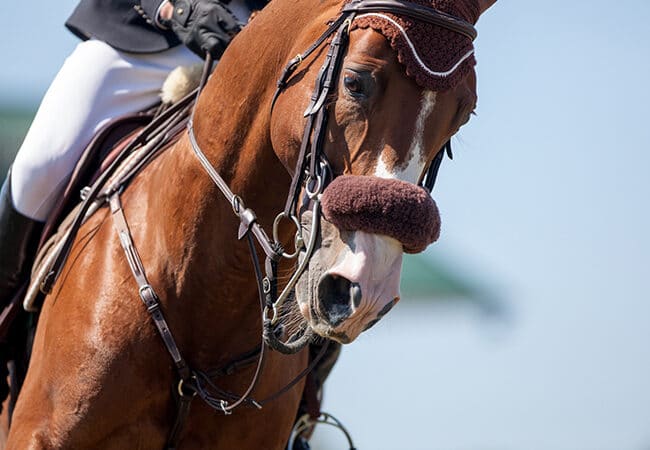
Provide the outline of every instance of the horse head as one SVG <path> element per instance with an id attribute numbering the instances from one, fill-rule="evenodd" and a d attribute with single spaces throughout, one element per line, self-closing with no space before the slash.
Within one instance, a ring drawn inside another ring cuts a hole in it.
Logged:
<path id="1" fill-rule="evenodd" d="M 293 206 L 303 229 L 301 240 L 315 243 L 300 247 L 298 261 L 306 268 L 296 279 L 296 300 L 303 318 L 317 334 L 347 344 L 381 319 L 400 300 L 399 285 L 403 252 L 419 253 L 438 238 L 440 223 L 437 207 L 427 191 L 421 186 L 434 160 L 441 157 L 445 145 L 469 119 L 476 106 L 477 99 L 472 38 L 461 32 L 403 16 L 390 8 L 386 11 L 360 10 L 338 31 L 346 34 L 338 43 L 339 33 L 329 38 L 340 50 L 340 60 L 330 60 L 336 51 L 323 49 L 310 58 L 294 60 L 293 65 L 301 64 L 302 71 L 290 66 L 293 76 L 276 100 L 271 123 L 271 136 L 276 154 L 291 174 L 304 180 L 303 191 Z M 410 3 L 436 9 L 472 24 L 494 1 L 465 0 L 456 2 L 423 0 Z M 305 118 L 314 115 L 320 101 L 324 116 L 319 124 L 304 129 Z M 333 63 L 333 77 L 328 81 L 326 73 Z M 333 86 L 324 93 L 323 83 Z M 299 38 L 296 49 L 305 44 Z"/>

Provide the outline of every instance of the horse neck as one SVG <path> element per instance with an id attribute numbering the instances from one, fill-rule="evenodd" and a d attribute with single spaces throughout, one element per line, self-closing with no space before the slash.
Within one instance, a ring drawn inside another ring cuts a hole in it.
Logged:
<path id="1" fill-rule="evenodd" d="M 227 358 L 248 350 L 259 344 L 260 332 L 260 320 L 255 277 L 246 242 L 237 240 L 239 221 L 228 202 L 211 180 L 194 154 L 186 136 L 151 166 L 140 184 L 144 191 L 144 200 L 138 195 L 133 203 L 146 210 L 142 221 L 144 225 L 141 232 L 135 227 L 134 239 L 142 250 L 145 266 L 152 283 L 161 294 L 172 327 L 182 349 L 190 349 L 188 355 L 197 364 L 213 364 L 214 352 Z M 211 151 L 208 157 L 236 193 L 259 214 L 260 222 L 268 229 L 271 212 L 265 201 L 274 206 L 282 203 L 278 181 L 269 181 L 269 189 L 263 186 L 264 179 L 249 161 L 257 159 L 261 164 L 274 170 L 276 165 L 266 151 L 247 143 L 237 153 L 233 150 L 214 158 Z M 197 139 L 202 148 L 210 149 L 205 143 L 210 141 L 197 133 Z M 193 355 L 191 349 L 200 349 L 207 354 Z M 236 119 L 237 113 L 223 121 L 228 123 Z M 269 191 L 264 200 L 259 193 Z M 237 343 L 228 337 L 239 336 Z M 136 224 L 139 220 L 135 216 L 131 223 Z M 127 213 L 127 219 L 136 215 Z"/>

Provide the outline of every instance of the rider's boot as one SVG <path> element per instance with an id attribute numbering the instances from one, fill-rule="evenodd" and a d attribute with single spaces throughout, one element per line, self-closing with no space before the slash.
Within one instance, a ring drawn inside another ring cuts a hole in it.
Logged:
<path id="1" fill-rule="evenodd" d="M 20 285 L 25 279 L 34 257 L 43 226 L 41 222 L 35 221 L 19 213 L 14 207 L 11 192 L 11 175 L 9 175 L 0 189 L 0 313 L 10 303 Z M 0 412 L 2 408 L 2 403 L 6 398 L 9 392 L 9 386 L 7 382 L 8 372 L 7 362 L 12 358 L 9 342 L 0 342 Z"/>
<path id="2" fill-rule="evenodd" d="M 34 257 L 43 227 L 43 223 L 30 219 L 19 212 L 14 208 L 11 192 L 11 174 L 6 179 L 0 191 L 0 311 L 9 303 L 19 286 L 25 279 Z"/>

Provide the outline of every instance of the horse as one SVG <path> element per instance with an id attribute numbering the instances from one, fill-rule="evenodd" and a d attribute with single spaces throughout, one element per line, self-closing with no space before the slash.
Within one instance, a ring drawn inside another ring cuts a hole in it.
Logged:
<path id="1" fill-rule="evenodd" d="M 341 19 L 341 11 L 360 3 L 335 0 L 274 0 L 234 38 L 197 100 L 190 126 L 175 144 L 151 162 L 108 207 L 99 208 L 81 227 L 58 281 L 42 306 L 27 375 L 16 405 L 5 449 L 83 448 L 164 448 L 169 442 L 179 399 L 194 396 L 201 385 L 186 389 L 195 376 L 179 379 L 177 357 L 170 358 L 169 335 L 191 368 L 221 367 L 260 345 L 261 329 L 267 324 L 275 325 L 264 337 L 279 339 L 296 331 L 308 337 L 349 343 L 384 316 L 399 300 L 399 280 L 403 251 L 419 252 L 437 237 L 437 224 L 418 223 L 423 214 L 435 223 L 438 215 L 428 193 L 419 186 L 440 150 L 467 120 L 476 103 L 476 80 L 472 65 L 451 88 L 437 93 L 415 82 L 386 36 L 373 27 L 353 26 L 364 13 L 415 11 L 425 2 L 375 1 L 373 9 L 355 11 Z M 259 370 L 253 363 L 227 371 L 215 382 L 224 396 L 213 409 L 207 402 L 194 402 L 173 445 L 181 448 L 244 449 L 284 449 L 295 420 L 310 358 L 306 346 L 291 352 L 267 351 Z M 284 255 L 275 288 L 281 290 L 284 306 L 267 303 L 265 314 L 260 314 L 260 296 L 272 290 L 248 250 Z M 247 238 L 257 229 L 269 228 L 282 247 L 269 250 Z M 123 214 L 137 255 L 123 253 L 125 234 L 116 232 L 116 216 Z M 319 110 L 322 120 L 309 129 L 305 109 Z M 211 166 L 233 195 L 229 198 L 206 171 Z M 146 286 L 133 278 L 133 265 L 146 270 Z M 494 1 L 469 1 L 481 15 Z M 157 303 L 143 307 L 137 293 L 144 300 L 155 288 Z M 453 29 L 454 18 L 441 13 L 435 16 Z M 159 331 L 157 313 L 164 314 L 167 335 Z M 409 241 L 416 228 L 427 230 L 426 236 Z M 321 156 L 313 154 L 316 140 L 322 144 Z M 386 215 L 383 198 L 395 203 Z M 468 32 L 464 23 L 455 32 Z M 231 416 L 233 403 L 242 403 Z M 292 276 L 294 265 L 302 267 Z"/>

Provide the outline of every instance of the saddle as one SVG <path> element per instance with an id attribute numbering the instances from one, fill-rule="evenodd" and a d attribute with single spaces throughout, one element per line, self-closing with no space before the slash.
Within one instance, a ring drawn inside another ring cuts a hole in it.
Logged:
<path id="1" fill-rule="evenodd" d="M 154 159 L 179 138 L 188 120 L 188 113 L 194 102 L 192 92 L 175 105 L 161 103 L 147 110 L 115 119 L 100 131 L 85 150 L 52 214 L 47 220 L 33 267 L 30 283 L 23 301 L 23 308 L 30 312 L 38 311 L 42 298 L 50 292 L 52 281 L 48 281 L 48 276 L 56 265 L 62 266 L 67 256 L 67 250 L 72 244 L 79 227 L 99 208 L 104 205 L 109 194 L 126 187 L 132 178 Z M 143 138 L 149 129 L 168 115 L 174 119 L 172 127 L 159 127 L 150 134 Z"/>

